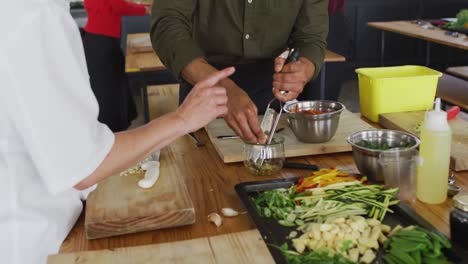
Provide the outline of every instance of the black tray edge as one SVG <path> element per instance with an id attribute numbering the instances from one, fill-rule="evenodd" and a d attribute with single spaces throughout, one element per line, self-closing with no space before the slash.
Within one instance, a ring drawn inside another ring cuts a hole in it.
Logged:
<path id="1" fill-rule="evenodd" d="M 255 225 L 259 230 L 262 237 L 276 263 L 286 264 L 288 263 L 285 257 L 279 249 L 266 242 L 267 236 L 272 232 L 262 225 L 257 225 L 257 219 L 261 217 L 256 213 L 257 211 L 252 202 L 248 193 L 251 192 L 267 190 L 278 188 L 285 188 L 295 184 L 300 177 L 289 177 L 291 178 L 286 178 L 270 180 L 257 181 L 243 182 L 235 185 L 235 190 L 237 194 Z M 395 213 L 401 212 L 418 225 L 432 232 L 434 232 L 446 238 L 448 237 L 421 216 L 407 204 L 404 202 L 400 201 L 400 203 L 392 207 Z M 468 260 L 468 252 L 462 252 L 465 253 L 463 259 Z M 456 254 L 451 248 L 449 254 Z"/>

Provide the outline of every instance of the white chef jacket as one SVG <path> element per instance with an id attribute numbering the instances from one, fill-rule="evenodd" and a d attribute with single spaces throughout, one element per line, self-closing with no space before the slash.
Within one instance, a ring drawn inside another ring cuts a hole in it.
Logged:
<path id="1" fill-rule="evenodd" d="M 90 87 L 83 49 L 78 29 L 69 12 L 69 2 L 64 0 L 14 0 L 3 1 L 0 10 L 0 220 L 0 254 L 3 263 L 46 263 L 47 255 L 57 253 L 62 242 L 75 223 L 82 209 L 81 194 L 72 187 L 88 176 L 98 167 L 110 150 L 114 142 L 114 136 L 107 126 L 97 121 L 98 105 Z"/>

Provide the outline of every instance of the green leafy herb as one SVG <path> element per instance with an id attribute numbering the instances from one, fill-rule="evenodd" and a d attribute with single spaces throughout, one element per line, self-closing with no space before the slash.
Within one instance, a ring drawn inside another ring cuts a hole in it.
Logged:
<path id="1" fill-rule="evenodd" d="M 456 21 L 447 23 L 448 24 L 444 25 L 444 28 L 451 30 L 462 31 L 468 31 L 468 9 L 463 9 L 459 11 L 456 17 L 457 19 Z"/>
<path id="2" fill-rule="evenodd" d="M 311 251 L 304 254 L 300 254 L 294 251 L 288 250 L 288 246 L 285 242 L 284 244 L 276 248 L 279 248 L 285 256 L 289 264 L 354 264 L 354 263 L 340 254 L 335 254 L 333 255 L 328 252 L 328 250 L 321 250 Z"/>
<path id="3" fill-rule="evenodd" d="M 346 252 L 352 243 L 352 241 L 351 240 L 348 240 L 344 241 L 344 242 L 341 247 L 340 250 L 341 253 Z"/>

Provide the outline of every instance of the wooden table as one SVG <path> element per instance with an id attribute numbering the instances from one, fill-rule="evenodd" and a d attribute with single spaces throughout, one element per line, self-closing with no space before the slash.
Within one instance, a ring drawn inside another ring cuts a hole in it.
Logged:
<path id="1" fill-rule="evenodd" d="M 166 69 L 166 68 L 152 48 L 150 39 L 149 37 L 149 33 L 137 33 L 135 34 L 129 34 L 127 37 L 126 62 L 125 68 L 127 73 L 142 71 L 155 71 L 162 70 Z M 347 59 L 341 55 L 328 50 L 326 50 L 324 62 L 342 62 Z"/>
<path id="2" fill-rule="evenodd" d="M 446 69 L 447 72 L 451 74 L 455 75 L 462 78 L 466 80 L 468 80 L 468 66 L 460 66 L 456 67 L 450 67 Z"/>
<path id="3" fill-rule="evenodd" d="M 443 76 L 439 79 L 436 94 L 436 96 L 441 98 L 445 102 L 458 106 L 466 111 L 468 110 L 468 81 L 458 78 L 452 76 L 447 74 L 443 74 Z"/>
<path id="4" fill-rule="evenodd" d="M 129 34 L 127 37 L 126 64 L 126 73 L 147 72 L 156 72 L 166 69 L 157 54 L 153 51 L 148 33 L 140 33 L 136 34 Z M 320 99 L 325 99 L 325 85 L 326 67 L 326 63 L 343 62 L 347 59 L 341 55 L 328 50 L 326 50 L 323 67 L 322 65 L 319 79 L 320 81 Z M 146 88 L 143 92 L 145 112 L 145 120 L 148 121 L 147 110 L 147 99 Z"/>
<path id="5" fill-rule="evenodd" d="M 125 68 L 128 75 L 131 80 L 135 80 L 140 83 L 143 106 L 144 121 L 149 122 L 149 111 L 147 85 L 157 85 L 177 83 L 177 81 L 162 63 L 158 56 L 154 51 L 151 44 L 149 33 L 138 33 L 136 34 L 128 34 L 127 38 L 126 53 L 126 63 Z"/>
<path id="6" fill-rule="evenodd" d="M 187 136 L 182 137 L 166 148 L 162 152 L 169 155 L 174 155 L 180 169 L 181 175 L 186 182 L 196 210 L 196 221 L 194 225 L 120 236 L 94 240 L 86 240 L 84 229 L 84 215 L 82 214 L 78 221 L 61 247 L 61 252 L 74 252 L 87 250 L 110 249 L 116 248 L 176 241 L 230 233 L 255 229 L 255 226 L 247 214 L 242 214 L 237 217 L 226 220 L 223 225 L 218 228 L 207 221 L 207 214 L 214 212 L 219 212 L 224 207 L 230 207 L 241 211 L 245 211 L 234 190 L 234 186 L 241 182 L 303 176 L 309 175 L 311 171 L 301 170 L 283 169 L 279 174 L 267 177 L 251 176 L 241 163 L 229 164 L 223 164 L 204 131 L 198 131 L 197 135 L 208 143 L 203 147 L 196 147 L 192 139 Z M 427 205 L 417 201 L 412 206 L 418 213 L 444 233 L 449 235 L 449 211 L 451 207 L 451 198 L 441 205 Z M 336 167 L 342 170 L 357 172 L 351 153 L 336 154 L 322 155 L 288 159 L 288 161 L 316 164 L 322 167 Z M 468 171 L 455 173 L 456 181 L 464 190 L 468 190 Z"/>
<path id="7" fill-rule="evenodd" d="M 384 66 L 385 40 L 385 33 L 386 31 L 404 35 L 415 38 L 425 40 L 426 42 L 426 66 L 428 66 L 430 61 L 430 43 L 436 43 L 465 50 L 468 50 L 468 37 L 462 34 L 458 37 L 454 37 L 446 35 L 447 31 L 436 27 L 433 29 L 423 29 L 420 25 L 413 23 L 409 21 L 390 21 L 386 22 L 368 22 L 367 25 L 381 30 L 381 59 L 380 57 L 381 66 Z"/>
<path id="8" fill-rule="evenodd" d="M 157 71 L 166 69 L 166 68 L 161 61 L 158 56 L 154 51 L 151 44 L 149 33 L 138 33 L 134 34 L 127 34 L 126 57 L 126 63 L 125 67 L 127 73 L 142 71 Z"/>

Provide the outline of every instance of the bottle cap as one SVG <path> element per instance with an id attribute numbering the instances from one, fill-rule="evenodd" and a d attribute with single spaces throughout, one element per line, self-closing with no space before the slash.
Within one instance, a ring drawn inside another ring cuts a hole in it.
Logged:
<path id="1" fill-rule="evenodd" d="M 435 105 L 434 110 L 426 112 L 425 120 L 424 123 L 424 127 L 429 130 L 436 131 L 445 131 L 450 129 L 447 122 L 447 113 L 441 110 L 441 102 L 440 98 L 436 98 L 434 105 Z"/>
<path id="2" fill-rule="evenodd" d="M 468 194 L 464 193 L 462 193 L 455 195 L 453 198 L 454 203 L 454 207 L 466 212 L 468 212 Z"/>

